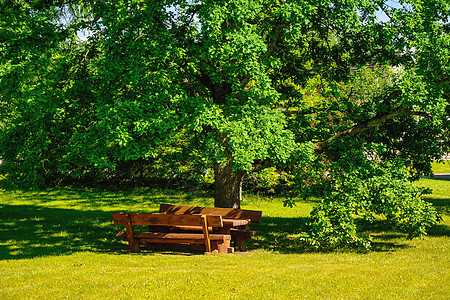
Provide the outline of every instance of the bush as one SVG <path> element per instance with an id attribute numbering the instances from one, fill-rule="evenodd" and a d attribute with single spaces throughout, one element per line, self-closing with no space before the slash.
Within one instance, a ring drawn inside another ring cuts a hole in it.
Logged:
<path id="1" fill-rule="evenodd" d="M 350 174 L 346 173 L 333 174 L 333 180 L 332 187 L 322 201 L 311 213 L 310 236 L 307 240 L 308 244 L 316 249 L 329 250 L 340 248 L 357 248 L 361 250 L 369 250 L 371 245 L 371 239 L 369 234 L 364 232 L 357 221 L 362 220 L 370 222 L 377 220 L 384 220 L 390 229 L 407 233 L 409 238 L 426 236 L 428 229 L 440 220 L 438 213 L 432 205 L 422 199 L 422 195 L 429 192 L 416 186 L 408 180 L 409 174 L 406 170 L 397 165 L 372 162 L 373 167 L 369 173 L 365 167 L 366 176 L 362 177 L 363 173 L 356 170 Z"/>

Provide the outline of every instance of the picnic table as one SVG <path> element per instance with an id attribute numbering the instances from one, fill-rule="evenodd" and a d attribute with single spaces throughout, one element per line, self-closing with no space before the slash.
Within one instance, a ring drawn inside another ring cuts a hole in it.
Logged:
<path id="1" fill-rule="evenodd" d="M 248 230 L 248 226 L 252 221 L 256 222 L 260 222 L 261 218 L 261 211 L 255 211 L 227 208 L 202 207 L 161 204 L 159 213 L 148 214 L 132 213 L 113 213 L 114 224 L 127 226 L 125 232 L 120 231 L 116 236 L 122 237 L 124 241 L 129 241 L 129 252 L 140 252 L 140 243 L 145 243 L 151 246 L 161 245 L 165 247 L 182 247 L 192 249 L 205 250 L 205 253 L 233 253 L 235 248 L 231 247 L 230 241 L 233 241 L 234 247 L 243 250 L 245 247 L 245 241 L 256 235 L 256 231 Z M 133 225 L 148 225 L 148 231 L 144 232 L 137 232 L 133 230 Z"/>

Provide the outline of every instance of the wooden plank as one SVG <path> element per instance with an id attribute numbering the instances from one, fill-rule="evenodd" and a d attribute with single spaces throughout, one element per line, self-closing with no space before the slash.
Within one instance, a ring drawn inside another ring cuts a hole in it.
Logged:
<path id="1" fill-rule="evenodd" d="M 167 226 L 202 226 L 201 215 L 184 215 L 162 214 L 131 213 L 113 213 L 114 224 L 119 225 L 127 225 L 128 221 L 130 217 L 132 225 L 144 225 Z M 207 220 L 210 227 L 223 227 L 222 217 L 217 215 L 211 215 L 207 216 Z"/>
<path id="2" fill-rule="evenodd" d="M 204 241 L 204 235 L 201 233 L 175 233 L 153 232 L 134 232 L 133 235 L 134 239 L 140 239 L 138 240 L 149 239 L 165 239 L 169 240 L 173 239 L 180 240 L 191 240 Z M 210 240 L 231 240 L 231 235 L 217 234 L 209 234 Z"/>
<path id="3" fill-rule="evenodd" d="M 178 205 L 164 204 L 160 204 L 160 213 L 181 215 L 190 214 L 220 215 L 224 218 L 233 219 L 249 219 L 252 221 L 250 222 L 261 223 L 262 211 L 244 210 L 240 209 L 228 208 L 204 207 L 188 206 Z"/>
<path id="4" fill-rule="evenodd" d="M 169 243 L 182 244 L 199 244 L 203 245 L 203 250 L 204 248 L 204 242 L 203 238 L 201 239 L 195 239 L 191 240 L 187 239 L 175 239 L 157 238 L 143 238 L 138 240 L 141 242 L 154 243 L 164 243 L 171 244 Z"/>

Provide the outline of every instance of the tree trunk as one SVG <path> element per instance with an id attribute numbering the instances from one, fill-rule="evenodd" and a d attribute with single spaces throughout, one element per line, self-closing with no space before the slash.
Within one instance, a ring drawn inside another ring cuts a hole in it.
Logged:
<path id="1" fill-rule="evenodd" d="M 214 166 L 215 184 L 215 200 L 214 205 L 215 207 L 232 208 L 240 208 L 240 204 L 242 197 L 242 182 L 245 175 L 245 171 L 233 171 L 233 160 L 229 159 L 224 165 L 220 165 L 216 162 Z"/>

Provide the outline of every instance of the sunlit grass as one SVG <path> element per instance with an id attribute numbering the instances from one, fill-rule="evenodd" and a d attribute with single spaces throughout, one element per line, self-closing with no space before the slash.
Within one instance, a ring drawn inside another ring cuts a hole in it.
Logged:
<path id="1" fill-rule="evenodd" d="M 434 173 L 450 173 L 450 161 L 443 161 L 441 162 L 433 162 L 432 164 L 432 168 Z"/>
<path id="2" fill-rule="evenodd" d="M 283 198 L 244 194 L 243 208 L 263 210 L 262 224 L 250 224 L 260 234 L 248 243 L 249 251 L 228 255 L 206 256 L 196 252 L 145 251 L 141 254 L 128 254 L 126 245 L 114 236 L 119 228 L 113 225 L 111 213 L 120 211 L 157 212 L 160 203 L 167 203 L 206 206 L 214 205 L 210 193 L 135 189 L 131 190 L 59 189 L 41 192 L 0 192 L 0 296 L 6 299 L 57 299 L 61 298 L 82 299 L 199 299 L 214 298 L 237 299 L 290 299 L 294 298 L 335 299 L 446 299 L 450 293 L 450 277 L 448 265 L 450 258 L 450 180 L 423 179 L 417 184 L 433 188 L 434 192 L 426 198 L 437 206 L 443 217 L 443 222 L 431 230 L 429 236 L 423 239 L 407 240 L 403 234 L 388 232 L 376 232 L 374 250 L 366 254 L 344 252 L 338 253 L 302 253 L 292 238 L 301 231 L 317 200 L 297 201 L 293 208 L 283 207 Z"/>

